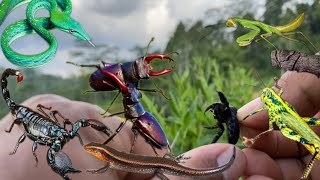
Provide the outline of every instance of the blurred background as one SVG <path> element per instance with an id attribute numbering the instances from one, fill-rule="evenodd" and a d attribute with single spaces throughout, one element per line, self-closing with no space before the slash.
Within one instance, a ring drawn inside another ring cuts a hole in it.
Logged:
<path id="1" fill-rule="evenodd" d="M 102 60 L 111 63 L 119 63 L 133 60 L 146 54 L 146 47 L 151 37 L 156 37 L 147 54 L 176 52 L 180 55 L 172 55 L 176 62 L 174 73 L 141 81 L 140 86 L 144 88 L 160 88 L 169 99 L 158 93 L 143 93 L 142 102 L 146 111 L 150 112 L 157 118 L 164 129 L 177 154 L 204 144 L 210 143 L 216 131 L 206 130 L 203 126 L 213 126 L 216 122 L 210 112 L 204 114 L 204 110 L 211 104 L 219 101 L 216 90 L 222 91 L 233 106 L 239 108 L 254 98 L 258 97 L 263 87 L 261 80 L 271 86 L 273 82 L 272 77 L 279 77 L 282 71 L 271 68 L 270 53 L 275 49 L 263 40 L 246 47 L 239 47 L 234 39 L 250 31 L 240 26 L 236 29 L 225 27 L 225 22 L 228 17 L 240 17 L 262 21 L 271 25 L 284 25 L 295 19 L 299 13 L 305 12 L 305 19 L 300 29 L 318 48 L 320 36 L 320 0 L 299 1 L 295 0 L 267 0 L 263 1 L 245 0 L 228 0 L 223 2 L 216 0 L 179 0 L 175 1 L 163 0 L 154 1 L 140 0 L 135 1 L 119 0 L 94 0 L 90 1 L 78 0 L 73 2 L 73 11 L 71 16 L 78 20 L 87 31 L 97 48 L 93 48 L 89 43 L 78 41 L 73 37 L 59 30 L 52 30 L 57 39 L 59 48 L 55 57 L 51 62 L 41 67 L 33 69 L 20 69 L 25 77 L 24 81 L 17 85 L 14 78 L 9 79 L 9 89 L 12 97 L 18 104 L 34 95 L 48 93 L 58 94 L 74 100 L 86 101 L 98 105 L 103 109 L 107 107 L 117 92 L 106 92 L 84 93 L 90 89 L 89 82 L 89 75 L 97 69 L 91 68 L 82 68 L 64 63 L 70 61 L 82 64 L 99 64 Z M 21 53 L 27 54 L 40 53 L 49 46 L 37 35 L 29 35 L 15 41 L 12 45 L 13 49 Z M 275 35 L 267 39 L 280 49 L 297 50 L 307 53 L 314 53 L 302 44 L 287 40 Z M 20 19 L 25 19 L 25 5 L 12 12 L 0 28 L 1 34 L 6 26 Z M 1 72 L 7 67 L 18 68 L 8 62 L 1 51 L 0 56 L 0 68 Z M 122 98 L 120 96 L 111 107 L 109 112 L 114 113 L 122 110 Z M 0 118 L 9 112 L 4 101 L 0 101 Z M 157 62 L 152 65 L 160 69 L 169 65 Z M 44 11 L 39 12 L 39 16 L 48 16 L 48 12 Z M 301 36 L 294 34 L 293 38 L 304 40 Z M 225 142 L 225 137 L 218 142 Z M 262 78 L 258 78 L 257 72 Z"/>

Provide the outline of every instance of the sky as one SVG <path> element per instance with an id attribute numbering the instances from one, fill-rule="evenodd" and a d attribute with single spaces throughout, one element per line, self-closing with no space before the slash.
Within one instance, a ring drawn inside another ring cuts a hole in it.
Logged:
<path id="1" fill-rule="evenodd" d="M 129 61 L 138 58 L 128 51 L 137 45 L 141 46 L 145 46 L 153 35 L 156 39 L 152 45 L 153 49 L 164 49 L 166 44 L 173 33 L 178 23 L 182 21 L 187 24 L 191 24 L 200 19 L 206 19 L 207 23 L 212 23 L 219 18 L 227 18 L 228 13 L 223 14 L 227 17 L 208 17 L 208 8 L 212 11 L 221 12 L 234 5 L 231 0 L 222 1 L 218 0 L 133 0 L 72 0 L 73 9 L 71 16 L 78 21 L 87 32 L 91 38 L 94 44 L 104 43 L 113 46 L 118 47 L 123 57 Z M 74 37 L 66 33 L 59 30 L 52 31 L 58 42 L 58 49 L 54 59 L 47 64 L 35 69 L 48 74 L 59 75 L 64 77 L 79 72 L 79 68 L 65 63 L 66 60 L 71 60 L 70 51 L 76 49 L 76 42 Z M 13 49 L 20 53 L 29 54 L 43 52 L 49 45 L 37 35 L 30 35 L 17 39 L 12 45 Z M 10 13 L 6 20 L 0 27 L 0 34 L 10 24 L 21 19 L 25 19 L 25 14 L 26 4 Z M 0 66 L 18 68 L 7 61 L 2 52 L 0 54 Z M 36 15 L 44 16 L 48 15 L 47 11 L 41 11 Z M 265 1 L 258 1 L 258 6 L 262 7 Z"/>

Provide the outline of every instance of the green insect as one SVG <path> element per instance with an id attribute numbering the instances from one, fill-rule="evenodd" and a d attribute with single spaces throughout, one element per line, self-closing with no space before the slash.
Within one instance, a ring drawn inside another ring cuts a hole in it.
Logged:
<path id="1" fill-rule="evenodd" d="M 90 41 L 90 38 L 85 31 L 77 21 L 70 17 L 70 14 L 72 9 L 71 0 L 3 0 L 0 5 L 0 25 L 4 21 L 8 14 L 14 9 L 26 3 L 30 2 L 27 7 L 26 16 L 28 20 L 21 20 L 10 25 L 5 29 L 2 35 L 1 42 L 2 49 L 4 54 L 9 61 L 18 66 L 30 68 L 37 67 L 45 64 L 49 62 L 54 56 L 56 52 L 57 48 L 57 42 L 55 38 L 48 30 L 55 28 L 59 28 L 59 29 L 72 35 L 82 40 L 86 40 L 93 45 Z M 18 38 L 32 33 L 37 33 L 49 44 L 49 48 L 43 52 L 38 54 L 32 55 L 27 55 L 18 53 L 11 49 L 10 44 Z M 35 13 L 41 9 L 47 9 L 50 14 L 50 18 L 35 18 Z"/>
<path id="2" fill-rule="evenodd" d="M 249 142 L 252 144 L 262 135 L 273 130 L 274 129 L 273 124 L 274 122 L 278 126 L 282 134 L 286 137 L 290 139 L 301 143 L 313 156 L 311 160 L 305 170 L 301 178 L 305 180 L 308 176 L 316 159 L 320 160 L 319 147 L 320 149 L 320 139 L 308 125 L 320 125 L 320 119 L 315 118 L 301 117 L 292 106 L 281 98 L 282 92 L 283 94 L 283 89 L 281 89 L 278 95 L 273 89 L 269 88 L 265 88 L 262 93 L 261 98 L 265 105 L 264 107 L 247 115 L 243 120 L 255 114 L 264 110 L 268 110 L 269 120 L 269 129 L 259 134 L 255 137 L 250 139 L 244 137 L 244 144 Z"/>
<path id="3" fill-rule="evenodd" d="M 304 20 L 304 13 L 301 13 L 296 19 L 289 23 L 285 25 L 281 26 L 273 26 L 265 24 L 265 23 L 253 20 L 249 20 L 241 18 L 236 17 L 232 18 L 228 18 L 226 22 L 226 26 L 229 27 L 233 27 L 237 28 L 237 24 L 238 24 L 246 28 L 253 29 L 250 32 L 237 38 L 236 41 L 239 45 L 240 46 L 246 46 L 250 45 L 254 38 L 260 34 L 261 30 L 265 32 L 265 33 L 260 35 L 260 37 L 270 44 L 276 49 L 277 49 L 271 42 L 266 39 L 273 34 L 280 36 L 289 40 L 301 43 L 306 44 L 302 41 L 288 37 L 287 35 L 294 34 L 301 34 L 313 47 L 313 48 L 317 50 L 317 49 L 309 39 L 301 32 L 293 32 L 298 28 L 299 28 Z M 256 42 L 259 40 L 258 38 Z"/>

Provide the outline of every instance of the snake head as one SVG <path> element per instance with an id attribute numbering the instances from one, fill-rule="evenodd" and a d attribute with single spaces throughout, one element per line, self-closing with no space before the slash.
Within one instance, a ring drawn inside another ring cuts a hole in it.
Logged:
<path id="1" fill-rule="evenodd" d="M 226 26 L 229 27 L 235 27 L 236 29 L 237 25 L 235 22 L 232 18 L 228 18 L 226 22 Z"/>
<path id="2" fill-rule="evenodd" d="M 58 12 L 54 13 L 51 13 L 50 21 L 58 28 L 63 31 L 68 33 L 74 36 L 79 39 L 89 41 L 90 43 L 90 37 L 82 27 L 81 24 L 74 19 L 68 15 L 62 12 Z"/>

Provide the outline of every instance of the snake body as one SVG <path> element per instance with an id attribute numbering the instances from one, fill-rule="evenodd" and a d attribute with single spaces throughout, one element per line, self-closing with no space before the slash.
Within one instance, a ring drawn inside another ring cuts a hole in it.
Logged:
<path id="1" fill-rule="evenodd" d="M 4 54 L 9 61 L 16 65 L 23 67 L 31 68 L 40 66 L 45 64 L 49 62 L 54 56 L 56 52 L 57 48 L 57 42 L 54 36 L 48 30 L 55 28 L 59 28 L 59 29 L 68 33 L 82 40 L 86 40 L 90 42 L 90 38 L 85 31 L 81 26 L 79 22 L 70 17 L 72 6 L 70 0 L 3 0 L 0 6 L 0 25 L 9 13 L 15 8 L 20 6 L 25 3 L 30 2 L 27 7 L 26 15 L 28 19 L 18 21 L 8 26 L 4 31 L 2 35 L 1 42 L 2 49 Z M 43 52 L 38 54 L 30 55 L 21 54 L 11 49 L 10 44 L 18 38 L 33 33 L 37 33 L 49 44 L 49 48 Z M 50 14 L 50 18 L 34 18 L 35 14 L 38 10 L 43 8 L 48 10 Z"/>

